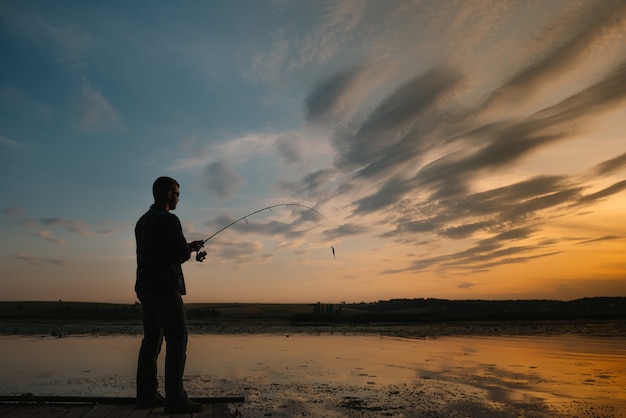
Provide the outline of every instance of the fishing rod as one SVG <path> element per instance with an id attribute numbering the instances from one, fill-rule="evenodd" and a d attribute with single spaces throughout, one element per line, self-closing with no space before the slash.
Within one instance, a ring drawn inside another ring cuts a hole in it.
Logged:
<path id="1" fill-rule="evenodd" d="M 328 220 L 322 213 L 315 209 L 311 207 L 302 204 L 296 203 L 285 203 L 281 204 L 277 204 L 262 208 L 245 215 L 234 221 L 225 226 L 201 242 L 203 245 L 208 241 L 220 233 L 232 226 L 243 220 L 247 220 L 247 218 L 256 214 L 267 210 L 271 211 L 271 209 L 279 207 L 284 207 L 295 206 L 304 208 L 312 211 L 316 213 L 320 216 L 325 220 Z M 206 258 L 207 252 L 205 251 L 198 251 L 196 256 L 196 260 L 202 262 Z M 333 245 L 331 245 L 332 253 L 335 259 L 335 250 Z"/>

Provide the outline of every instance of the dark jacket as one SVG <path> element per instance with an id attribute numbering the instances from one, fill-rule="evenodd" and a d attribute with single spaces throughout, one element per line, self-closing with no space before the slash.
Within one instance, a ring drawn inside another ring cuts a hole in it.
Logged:
<path id="1" fill-rule="evenodd" d="M 177 216 L 153 204 L 148 211 L 138 221 L 135 228 L 137 263 L 137 274 L 135 288 L 135 292 L 163 289 L 177 289 L 181 295 L 187 294 L 181 264 L 188 260 L 192 254 L 183 234 L 181 225 Z"/>

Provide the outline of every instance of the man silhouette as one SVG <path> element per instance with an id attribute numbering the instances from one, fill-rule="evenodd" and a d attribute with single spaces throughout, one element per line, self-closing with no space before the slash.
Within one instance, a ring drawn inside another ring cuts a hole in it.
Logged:
<path id="1" fill-rule="evenodd" d="M 150 408 L 163 405 L 166 413 L 187 413 L 201 411 L 204 405 L 190 401 L 183 386 L 183 379 L 186 357 L 186 351 L 188 336 L 185 308 L 181 295 L 187 294 L 181 264 L 190 259 L 192 251 L 198 251 L 203 245 L 203 241 L 186 242 L 178 216 L 169 212 L 176 208 L 179 200 L 179 182 L 169 177 L 159 177 L 153 184 L 154 203 L 150 208 L 138 221 L 135 228 L 137 267 L 135 290 L 142 306 L 144 335 L 139 353 L 136 381 L 137 396 L 136 401 L 137 408 Z M 165 377 L 165 398 L 158 392 L 157 373 L 157 360 L 164 338 L 166 342 Z"/>

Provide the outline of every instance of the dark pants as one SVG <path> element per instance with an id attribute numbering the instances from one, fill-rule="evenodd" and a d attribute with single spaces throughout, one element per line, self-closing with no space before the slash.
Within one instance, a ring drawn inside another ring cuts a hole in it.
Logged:
<path id="1" fill-rule="evenodd" d="M 186 351 L 188 336 L 185 310 L 181 295 L 175 290 L 167 290 L 144 291 L 136 292 L 142 305 L 144 334 L 139 354 L 137 372 L 137 399 L 149 401 L 155 398 L 158 386 L 157 379 L 157 359 L 160 352 L 164 336 L 166 341 L 165 380 L 166 404 L 174 404 L 188 396 L 183 387 L 183 379 L 186 357 Z"/>

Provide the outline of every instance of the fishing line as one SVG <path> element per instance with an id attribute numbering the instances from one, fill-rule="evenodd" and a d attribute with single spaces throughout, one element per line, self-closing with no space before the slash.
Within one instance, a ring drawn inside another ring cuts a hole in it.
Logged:
<path id="1" fill-rule="evenodd" d="M 244 220 L 248 223 L 247 218 L 261 212 L 275 208 L 280 207 L 284 207 L 295 206 L 304 208 L 312 211 L 321 216 L 324 220 L 329 221 L 322 213 L 315 209 L 311 207 L 302 204 L 296 203 L 286 203 L 282 204 L 278 204 L 269 206 L 259 209 L 241 217 L 225 226 L 201 242 L 204 244 L 211 239 L 225 230 L 231 227 L 239 222 Z M 205 259 L 207 254 L 206 251 L 198 251 L 196 256 L 196 260 L 201 262 Z M 333 245 L 331 243 L 331 248 L 334 260 L 335 258 L 335 250 Z"/>

